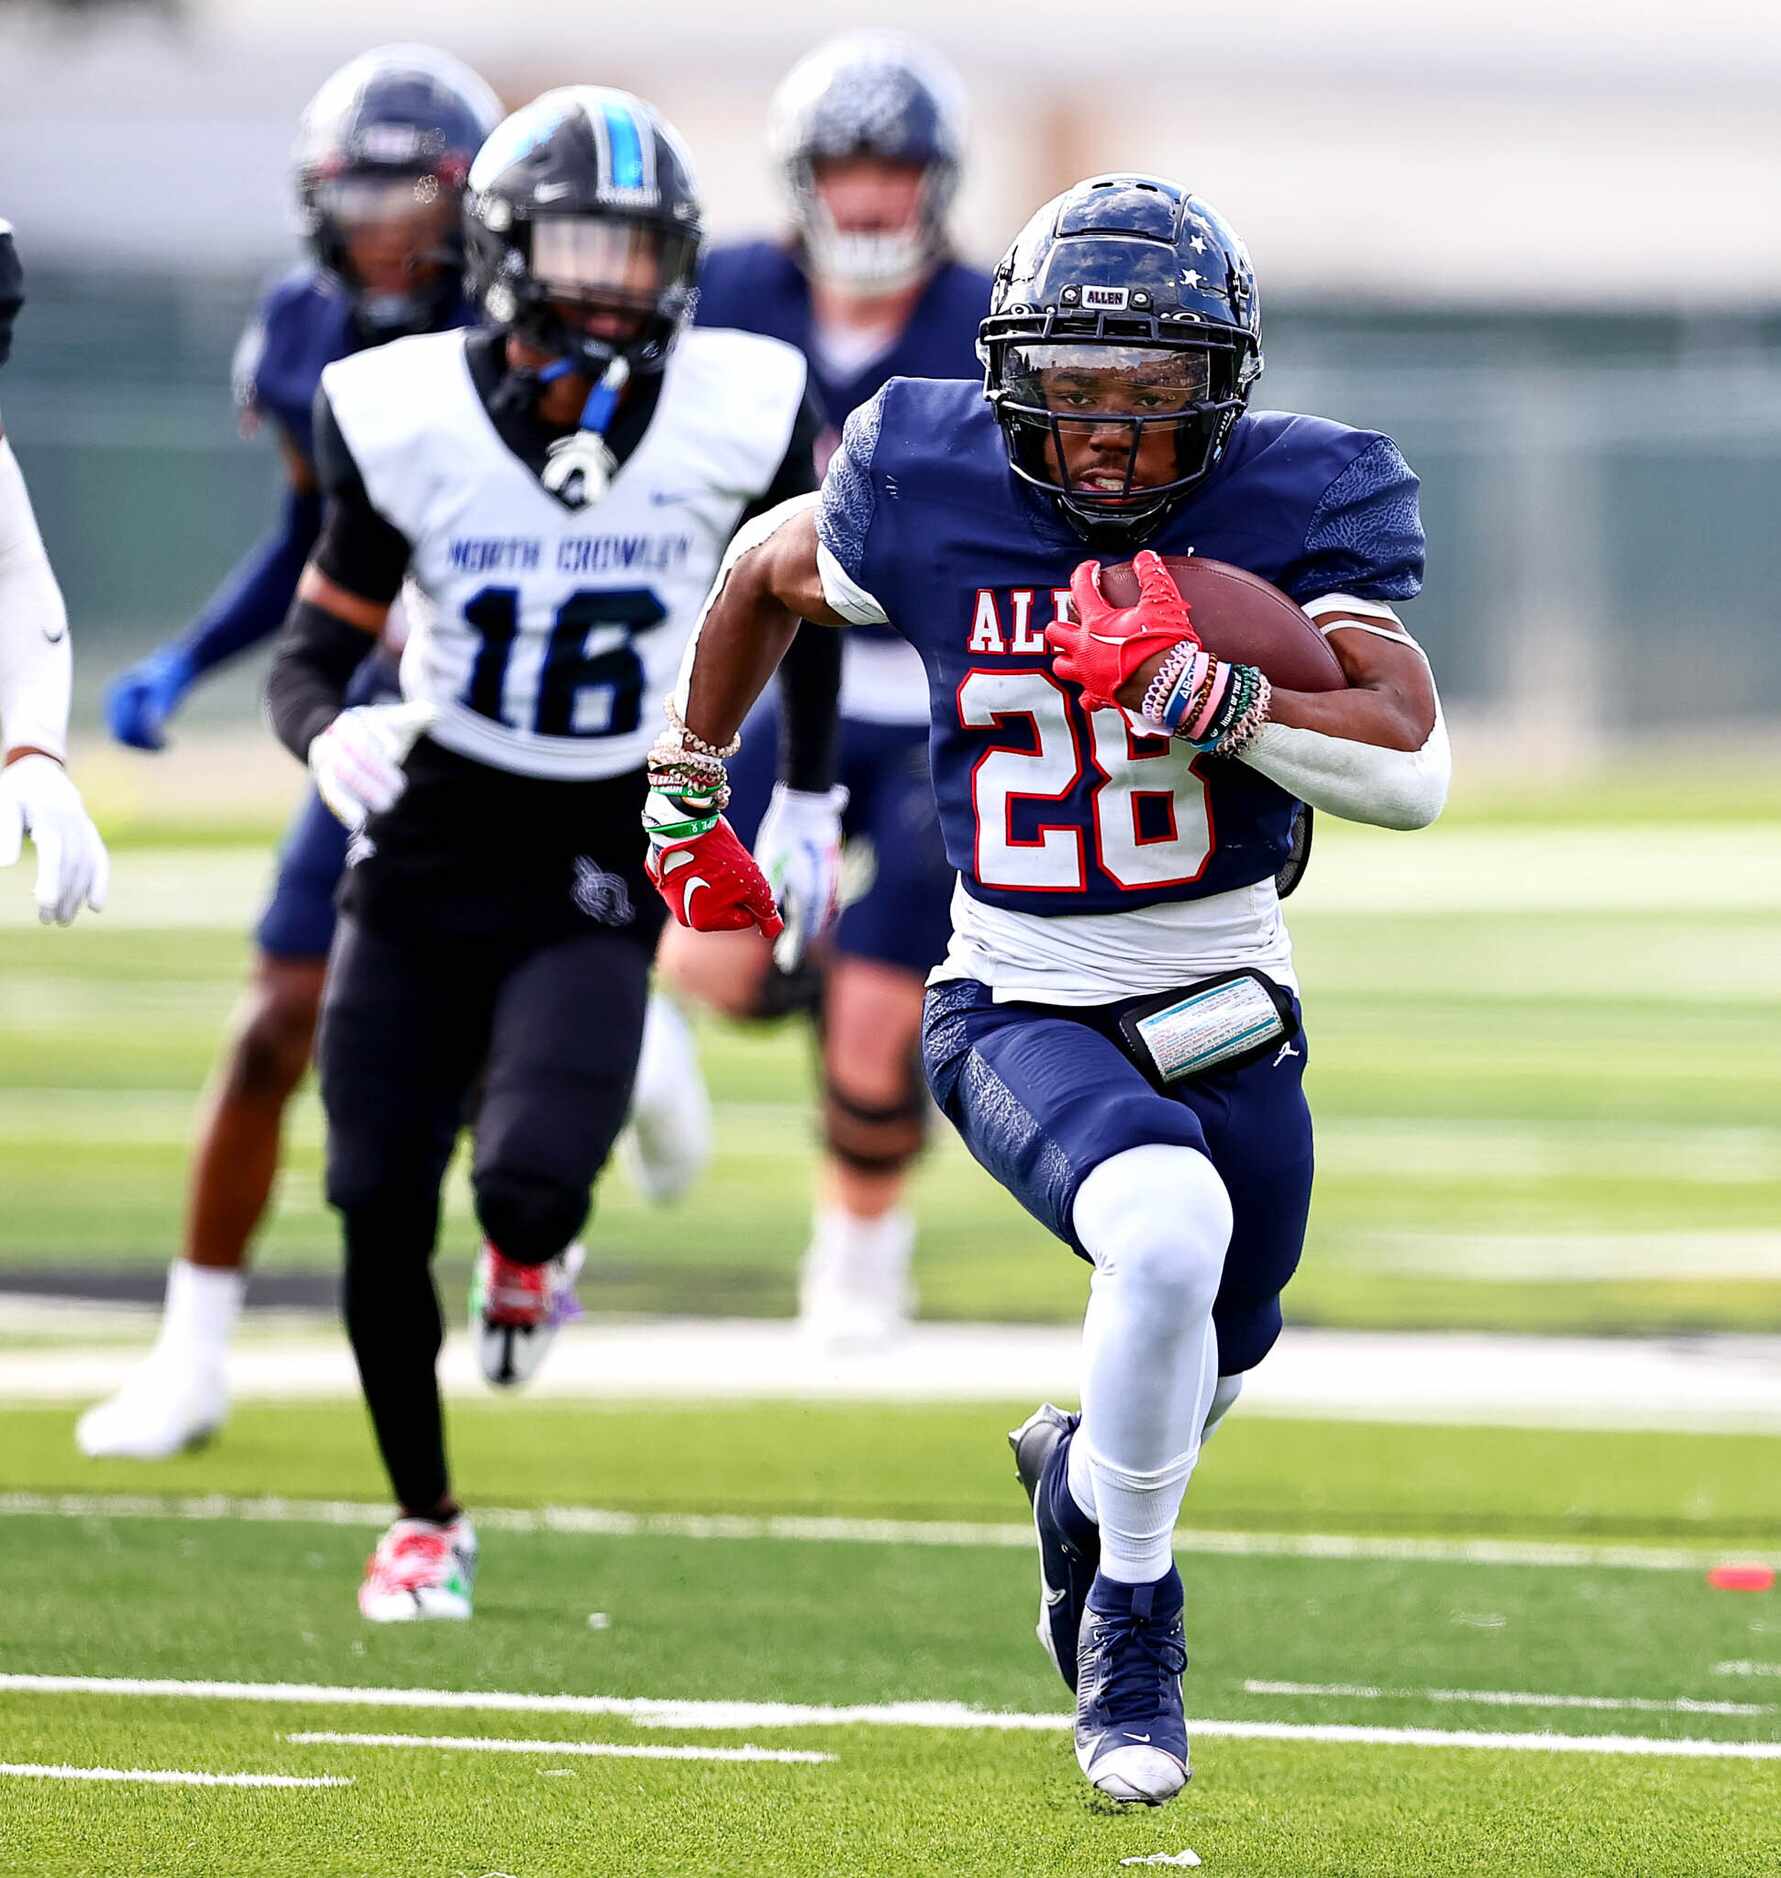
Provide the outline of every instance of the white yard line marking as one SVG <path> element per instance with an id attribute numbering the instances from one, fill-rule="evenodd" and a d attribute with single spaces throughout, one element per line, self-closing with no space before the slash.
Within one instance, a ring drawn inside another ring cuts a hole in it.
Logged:
<path id="1" fill-rule="evenodd" d="M 248 1772 L 220 1774 L 196 1771 L 156 1769 L 123 1769 L 46 1764 L 0 1763 L 0 1776 L 62 1780 L 248 1788 L 332 1788 L 352 1785 L 352 1778 L 331 1775 L 310 1777 Z"/>
<path id="2" fill-rule="evenodd" d="M 1774 1663 L 1746 1660 L 1721 1661 L 1712 1666 L 1715 1675 L 1745 1677 L 1781 1677 L 1781 1663 Z"/>
<path id="3" fill-rule="evenodd" d="M 619 1538 L 662 1537 L 702 1541 L 775 1541 L 1027 1549 L 1034 1543 L 1029 1522 L 916 1521 L 783 1515 L 641 1514 L 582 1506 L 473 1509 L 478 1527 L 492 1531 Z M 1476 1565 L 1696 1572 L 1723 1562 L 1724 1550 L 1615 1545 L 1201 1530 L 1176 1533 L 1175 1550 L 1182 1554 Z M 0 1493 L 0 1517 L 137 1518 L 193 1522 L 287 1522 L 381 1529 L 389 1523 L 388 1504 L 223 1496 L 59 1495 Z"/>
<path id="4" fill-rule="evenodd" d="M 484 1752 L 559 1756 L 795 1764 L 829 1764 L 839 1758 L 833 1754 L 806 1750 L 769 1749 L 748 1745 L 733 1748 L 651 1744 L 624 1744 L 441 1735 L 382 1734 L 313 1731 L 285 1734 L 284 1739 L 292 1744 L 323 1744 L 366 1747 L 413 1747 Z"/>
<path id="5" fill-rule="evenodd" d="M 1746 1716 L 1773 1715 L 1779 1705 L 1772 1703 L 1745 1703 L 1687 1698 L 1667 1699 L 1549 1694 L 1535 1692 L 1430 1688 L 1395 1688 L 1345 1683 L 1318 1683 L 1249 1679 L 1242 1685 L 1248 1694 L 1335 1697 L 1367 1700 L 1400 1699 L 1432 1703 L 1525 1708 Z"/>
<path id="6" fill-rule="evenodd" d="M 1072 1715 L 988 1712 L 953 1702 L 911 1702 L 852 1706 L 473 1691 L 279 1683 L 0 1673 L 0 1692 L 178 1698 L 258 1703 L 624 1717 L 646 1727 L 719 1729 L 863 1724 L 913 1727 L 1051 1731 L 1072 1727 Z"/>
<path id="7" fill-rule="evenodd" d="M 393 1689 L 328 1685 L 0 1674 L 0 1690 L 190 1698 L 243 1702 L 625 1716 L 642 1725 L 678 1728 L 785 1728 L 868 1725 L 987 1731 L 1060 1732 L 1073 1727 L 1072 1714 L 985 1711 L 946 1701 L 852 1706 L 527 1694 L 518 1692 Z M 1546 1732 L 1514 1734 L 1200 1718 L 1189 1721 L 1190 1732 L 1204 1738 L 1308 1741 L 1351 1744 L 1502 1749 L 1515 1751 L 1742 1759 L 1781 1759 L 1781 1742 L 1729 1742 L 1686 1738 L 1670 1740 L 1636 1736 L 1576 1736 Z M 549 1752 L 566 1752 L 562 1743 L 540 1744 Z"/>

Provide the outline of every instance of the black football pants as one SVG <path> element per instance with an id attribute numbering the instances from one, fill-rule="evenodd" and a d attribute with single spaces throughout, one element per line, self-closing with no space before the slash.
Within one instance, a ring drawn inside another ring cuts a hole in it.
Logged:
<path id="1" fill-rule="evenodd" d="M 650 954 L 635 939 L 601 931 L 530 944 L 439 935 L 394 937 L 343 915 L 330 962 L 318 1035 L 320 1086 L 328 1124 L 326 1196 L 342 1217 L 345 1244 L 344 1315 L 370 1414 L 397 1502 L 406 1513 L 430 1514 L 449 1491 L 435 1367 L 444 1327 L 430 1268 L 438 1229 L 441 1182 L 479 1075 L 472 1182 L 481 1230 L 511 1260 L 542 1264 L 569 1245 L 587 1217 L 592 1187 L 627 1114 L 642 1032 Z"/>

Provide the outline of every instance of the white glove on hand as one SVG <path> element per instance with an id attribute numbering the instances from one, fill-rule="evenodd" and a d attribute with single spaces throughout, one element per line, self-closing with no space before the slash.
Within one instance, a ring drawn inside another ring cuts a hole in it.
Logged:
<path id="1" fill-rule="evenodd" d="M 109 857 L 97 830 L 87 814 L 78 789 L 61 764 L 45 754 L 29 754 L 0 769 L 0 867 L 20 860 L 23 836 L 29 834 L 39 854 L 35 894 L 41 921 L 70 925 L 83 903 L 97 912 L 104 906 L 109 880 Z"/>
<path id="2" fill-rule="evenodd" d="M 807 949 L 832 921 L 837 913 L 842 841 L 841 817 L 848 800 L 848 790 L 838 785 L 822 793 L 796 791 L 777 783 L 754 843 L 754 857 L 771 886 L 786 926 L 774 946 L 774 961 L 781 971 L 792 971 Z"/>
<path id="3" fill-rule="evenodd" d="M 307 763 L 323 801 L 349 831 L 358 832 L 369 815 L 391 809 L 406 789 L 407 779 L 402 767 L 414 743 L 434 719 L 435 707 L 430 703 L 413 701 L 387 705 L 361 706 L 345 710 L 310 742 Z"/>

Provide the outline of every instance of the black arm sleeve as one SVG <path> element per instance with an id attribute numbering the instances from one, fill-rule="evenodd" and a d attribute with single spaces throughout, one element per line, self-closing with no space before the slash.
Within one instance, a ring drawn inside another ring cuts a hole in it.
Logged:
<path id="1" fill-rule="evenodd" d="M 400 588 L 411 550 L 405 537 L 374 509 L 325 393 L 318 387 L 313 407 L 316 473 L 325 504 L 321 535 L 310 557 L 311 564 L 349 592 L 373 603 L 392 602 Z M 267 714 L 278 737 L 303 762 L 311 742 L 341 711 L 350 679 L 371 648 L 373 638 L 366 630 L 299 596 L 294 603 L 277 640 L 265 693 Z"/>
<path id="2" fill-rule="evenodd" d="M 412 552 L 408 539 L 373 506 L 358 466 L 345 439 L 323 388 L 318 388 L 312 410 L 317 477 L 327 504 L 320 536 L 310 557 L 324 574 L 350 592 L 376 604 L 392 602 L 400 590 Z"/>
<path id="3" fill-rule="evenodd" d="M 310 743 L 342 710 L 349 681 L 372 647 L 370 634 L 309 601 L 297 599 L 278 638 L 265 690 L 266 711 L 275 733 L 299 761 L 306 761 Z"/>
<path id="4" fill-rule="evenodd" d="M 802 622 L 779 668 L 781 715 L 780 779 L 792 790 L 824 792 L 836 781 L 839 761 L 838 705 L 843 648 L 841 632 L 825 626 Z M 808 390 L 784 457 L 769 488 L 745 513 L 744 522 L 818 487 L 813 450 L 824 421 Z"/>

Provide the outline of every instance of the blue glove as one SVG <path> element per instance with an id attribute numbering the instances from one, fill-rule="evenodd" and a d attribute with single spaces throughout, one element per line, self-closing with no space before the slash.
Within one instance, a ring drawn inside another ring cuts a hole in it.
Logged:
<path id="1" fill-rule="evenodd" d="M 120 674 L 107 689 L 105 697 L 106 716 L 111 735 L 123 745 L 151 752 L 160 751 L 165 745 L 165 727 L 197 675 L 191 653 L 176 645 L 159 649 Z"/>

